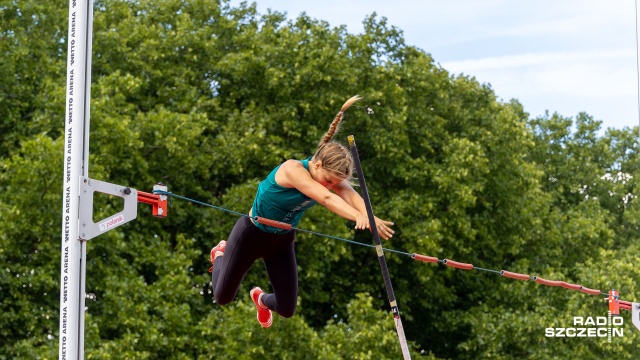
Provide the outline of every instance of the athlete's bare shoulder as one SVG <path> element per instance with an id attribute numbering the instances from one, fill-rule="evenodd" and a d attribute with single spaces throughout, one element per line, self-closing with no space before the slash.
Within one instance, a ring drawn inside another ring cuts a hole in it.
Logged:
<path id="1" fill-rule="evenodd" d="M 284 168 L 288 170 L 290 169 L 301 168 L 305 168 L 299 160 L 290 159 L 281 164 L 281 168 Z"/>
<path id="2" fill-rule="evenodd" d="M 300 161 L 291 159 L 283 162 L 275 175 L 275 179 L 278 185 L 285 187 L 295 187 L 294 182 L 302 177 L 308 176 L 308 173 Z"/>

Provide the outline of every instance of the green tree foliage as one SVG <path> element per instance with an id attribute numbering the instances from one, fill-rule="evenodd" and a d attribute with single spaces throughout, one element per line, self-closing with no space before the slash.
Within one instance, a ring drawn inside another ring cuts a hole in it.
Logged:
<path id="1" fill-rule="evenodd" d="M 60 123 L 53 119 L 59 114 L 59 97 L 60 84 L 65 84 L 66 45 L 67 13 L 64 1 L 55 0 L 50 2 L 38 1 L 34 2 L 1 0 L 0 5 L 0 61 L 0 117 L 0 156 L 4 157 L 17 148 L 21 140 L 42 132 L 52 131 L 51 136 L 55 137 L 61 133 Z"/>
<path id="2" fill-rule="evenodd" d="M 230 6 L 227 2 L 204 0 L 95 1 L 89 177 L 148 191 L 161 180 L 175 193 L 239 212 L 249 211 L 258 182 L 283 159 L 309 157 L 342 103 L 356 93 L 365 98 L 348 111 L 337 139 L 344 143 L 348 134 L 355 136 L 376 215 L 395 222 L 396 236 L 384 246 L 401 251 L 452 259 L 495 270 L 506 269 L 607 291 L 615 286 L 628 301 L 639 292 L 634 281 L 640 211 L 636 197 L 638 156 L 636 134 L 630 129 L 600 131 L 601 124 L 586 113 L 570 118 L 555 114 L 531 119 L 517 100 L 500 102 L 490 86 L 468 76 L 448 74 L 428 53 L 405 44 L 402 32 L 374 14 L 364 20 L 363 34 L 354 34 L 303 14 L 291 22 L 281 13 L 258 14 L 254 5 Z M 375 253 L 371 249 L 305 233 L 297 234 L 300 292 L 298 312 L 292 319 L 276 319 L 271 330 L 260 329 L 247 291 L 255 284 L 268 289 L 268 278 L 259 262 L 249 271 L 235 302 L 224 307 L 212 304 L 207 251 L 229 233 L 237 216 L 175 199 L 165 220 L 152 218 L 146 205 L 140 205 L 138 219 L 88 242 L 86 358 L 257 359 L 396 359 L 401 355 Z M 0 134 L 0 301 L 2 305 L 0 358 L 56 358 L 58 347 L 60 223 L 67 13 L 68 2 L 1 1 Z M 638 358 L 637 335 L 625 313 L 625 335 L 609 344 L 599 338 L 561 339 L 545 337 L 545 328 L 571 326 L 572 316 L 603 316 L 607 312 L 599 297 L 507 278 L 485 272 L 456 270 L 389 253 L 387 261 L 413 356 L 435 358 L 584 358 L 597 357 Z M 302 221 L 299 227 L 371 244 L 370 234 L 317 206 Z M 107 196 L 96 196 L 95 219 L 118 212 L 122 204 Z"/>

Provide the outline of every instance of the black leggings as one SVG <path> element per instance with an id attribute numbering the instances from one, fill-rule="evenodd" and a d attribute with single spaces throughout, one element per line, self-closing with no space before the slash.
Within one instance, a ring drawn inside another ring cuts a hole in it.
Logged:
<path id="1" fill-rule="evenodd" d="M 264 294 L 262 298 L 263 303 L 271 310 L 284 317 L 291 317 L 295 313 L 298 291 L 298 277 L 294 246 L 295 236 L 295 231 L 282 234 L 267 233 L 257 228 L 247 216 L 243 216 L 237 221 L 228 238 L 224 255 L 215 260 L 212 275 L 212 285 L 214 289 L 214 298 L 217 303 L 222 305 L 230 303 L 236 296 L 241 282 L 254 262 L 259 258 L 263 259 L 274 294 Z"/>

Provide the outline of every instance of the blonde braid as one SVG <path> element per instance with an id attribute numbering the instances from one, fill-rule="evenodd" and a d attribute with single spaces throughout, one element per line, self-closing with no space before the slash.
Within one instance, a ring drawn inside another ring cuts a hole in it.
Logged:
<path id="1" fill-rule="evenodd" d="M 322 164 L 322 168 L 340 179 L 350 179 L 354 169 L 354 163 L 350 152 L 342 145 L 336 142 L 332 141 L 332 139 L 336 133 L 343 118 L 344 112 L 357 101 L 362 98 L 357 95 L 347 100 L 342 107 L 340 111 L 335 117 L 329 129 L 320 142 L 316 151 L 313 157 L 313 161 L 320 161 Z"/>
<path id="2" fill-rule="evenodd" d="M 331 141 L 338 129 L 341 121 L 342 121 L 344 113 L 352 104 L 361 99 L 360 95 L 356 95 L 347 100 L 344 104 L 341 109 L 337 114 L 332 122 L 328 131 L 324 135 L 318 146 L 319 148 Z"/>

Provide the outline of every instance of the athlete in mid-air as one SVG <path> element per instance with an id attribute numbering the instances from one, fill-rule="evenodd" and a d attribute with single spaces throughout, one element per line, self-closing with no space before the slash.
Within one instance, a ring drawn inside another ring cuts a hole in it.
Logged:
<path id="1" fill-rule="evenodd" d="M 226 241 L 222 241 L 211 250 L 212 282 L 215 302 L 222 305 L 229 303 L 235 298 L 242 280 L 254 262 L 259 258 L 263 259 L 273 291 L 268 294 L 258 287 L 251 289 L 250 295 L 257 308 L 257 319 L 264 328 L 270 327 L 273 320 L 272 311 L 283 317 L 291 317 L 295 313 L 298 291 L 298 274 L 294 247 L 295 231 L 264 225 L 253 220 L 256 216 L 296 226 L 307 209 L 318 203 L 341 217 L 355 222 L 355 229 L 366 229 L 370 227 L 364 201 L 349 183 L 354 169 L 354 162 L 349 149 L 332 140 L 338 129 L 345 111 L 361 97 L 355 96 L 347 100 L 335 117 L 328 131 L 322 138 L 314 155 L 304 160 L 288 160 L 278 166 L 259 184 L 253 205 L 248 216 L 242 216 L 235 225 Z M 374 217 L 381 238 L 390 239 L 394 232 L 390 227 L 394 223 Z"/>

